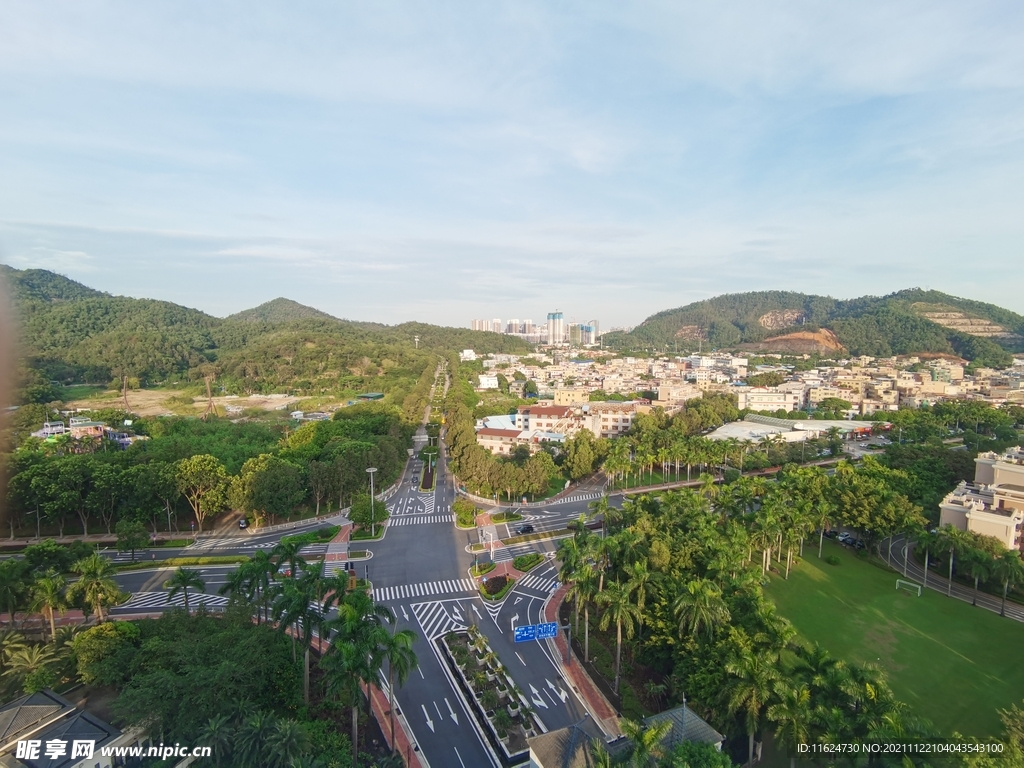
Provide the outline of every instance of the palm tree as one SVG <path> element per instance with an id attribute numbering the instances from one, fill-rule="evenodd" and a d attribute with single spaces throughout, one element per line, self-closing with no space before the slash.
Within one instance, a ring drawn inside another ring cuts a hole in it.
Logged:
<path id="1" fill-rule="evenodd" d="M 69 600 L 80 599 L 95 611 L 99 623 L 104 621 L 103 609 L 105 605 L 117 603 L 123 595 L 113 578 L 115 571 L 110 561 L 95 552 L 94 554 L 80 560 L 72 567 L 81 577 L 69 586 L 66 593 Z"/>
<path id="2" fill-rule="evenodd" d="M 17 609 L 27 592 L 27 581 L 24 573 L 18 562 L 13 560 L 0 561 L 0 603 L 9 615 L 11 627 L 16 626 L 15 618 Z"/>
<path id="3" fill-rule="evenodd" d="M 947 596 L 951 598 L 952 584 L 953 586 L 952 578 L 954 566 L 954 559 L 956 555 L 962 553 L 966 549 L 969 544 L 969 535 L 966 531 L 962 531 L 951 525 L 945 525 L 940 529 L 939 534 L 942 538 L 943 545 L 948 548 L 949 556 L 949 566 L 948 587 Z"/>
<path id="4" fill-rule="evenodd" d="M 996 559 L 992 571 L 993 576 L 1003 581 L 1003 589 L 1000 615 L 1005 617 L 1005 608 L 1008 590 L 1013 585 L 1024 580 L 1024 563 L 1018 550 L 1005 550 Z"/>
<path id="5" fill-rule="evenodd" d="M 352 727 L 353 767 L 358 763 L 358 712 L 361 700 L 360 683 L 371 685 L 378 677 L 382 664 L 382 649 L 387 642 L 388 633 L 382 624 L 395 622 L 394 616 L 386 606 L 374 603 L 365 590 L 360 589 L 347 594 L 338 607 L 338 615 L 327 623 L 330 632 L 337 632 L 326 654 L 321 658 L 321 665 L 327 673 L 328 692 L 332 695 L 339 695 L 346 699 L 352 711 Z"/>
<path id="6" fill-rule="evenodd" d="M 54 616 L 55 611 L 62 615 L 68 606 L 65 594 L 67 586 L 66 580 L 58 574 L 52 573 L 38 579 L 32 588 L 32 601 L 30 610 L 34 612 L 38 611 L 43 613 L 48 619 L 51 631 L 51 641 L 56 639 L 56 630 Z"/>
<path id="7" fill-rule="evenodd" d="M 257 711 L 244 718 L 239 726 L 235 740 L 235 755 L 237 763 L 243 765 L 263 765 L 266 755 L 266 746 L 269 735 L 277 728 L 277 718 L 269 713 Z"/>
<path id="8" fill-rule="evenodd" d="M 717 628 L 730 620 L 730 613 L 723 599 L 719 587 L 712 581 L 703 578 L 690 581 L 684 589 L 680 591 L 673 604 L 673 610 L 679 624 L 680 635 L 691 634 L 696 637 L 706 633 L 708 639 L 713 639 Z"/>
<path id="9" fill-rule="evenodd" d="M 813 716 L 810 704 L 810 691 L 806 684 L 791 685 L 780 681 L 774 688 L 778 701 L 767 708 L 766 712 L 767 718 L 777 724 L 775 732 L 776 739 L 786 745 L 790 752 L 790 768 L 795 768 L 795 754 L 798 744 L 809 743 Z"/>
<path id="10" fill-rule="evenodd" d="M 278 720 L 276 726 L 266 739 L 265 754 L 265 764 L 270 768 L 288 768 L 309 749 L 309 739 L 304 727 L 296 721 L 290 719 Z"/>
<path id="11" fill-rule="evenodd" d="M 913 539 L 915 546 L 921 549 L 924 554 L 924 572 L 923 583 L 925 588 L 927 588 L 927 583 L 931 556 L 942 550 L 943 541 L 942 537 L 938 534 L 925 529 L 921 529 L 914 535 Z M 909 559 L 910 554 L 908 550 L 906 559 Z"/>
<path id="12" fill-rule="evenodd" d="M 593 567 L 590 563 L 583 563 L 573 577 L 570 589 L 566 596 L 570 599 L 575 599 L 577 604 L 577 620 L 576 631 L 578 636 L 578 618 L 580 605 L 582 605 L 584 616 L 584 660 L 589 662 L 589 613 L 590 605 L 598 593 L 597 587 L 598 583 L 596 574 Z"/>
<path id="13" fill-rule="evenodd" d="M 276 558 L 276 570 L 280 570 L 282 565 L 287 563 L 289 567 L 289 573 L 292 578 L 297 577 L 297 571 L 300 567 L 304 569 L 307 565 L 306 561 L 299 555 L 299 551 L 307 545 L 301 539 L 289 538 L 282 539 L 272 550 L 270 554 L 271 558 Z"/>
<path id="14" fill-rule="evenodd" d="M 415 632 L 408 629 L 397 631 L 397 627 L 388 637 L 381 650 L 383 658 L 388 666 L 389 720 L 389 728 L 391 736 L 392 754 L 397 754 L 397 744 L 395 738 L 395 725 L 394 721 L 396 705 L 395 694 L 395 687 L 404 685 L 412 671 L 418 667 L 418 660 L 412 646 L 416 638 Z"/>
<path id="15" fill-rule="evenodd" d="M 731 677 L 727 684 L 725 695 L 728 710 L 732 713 L 743 712 L 748 736 L 748 765 L 753 763 L 754 736 L 759 726 L 762 712 L 772 695 L 774 685 L 779 678 L 777 657 L 764 651 L 744 651 L 742 654 L 726 663 L 725 670 Z"/>
<path id="16" fill-rule="evenodd" d="M 28 675 L 43 669 L 53 663 L 56 659 L 52 649 L 42 645 L 27 645 L 5 652 L 5 668 L 4 675 L 15 679 L 20 687 Z"/>
<path id="17" fill-rule="evenodd" d="M 202 580 L 200 571 L 180 566 L 171 577 L 164 582 L 164 588 L 168 590 L 166 602 L 170 603 L 179 592 L 183 594 L 186 613 L 190 613 L 189 598 L 189 588 L 204 592 L 206 583 Z"/>
<path id="18" fill-rule="evenodd" d="M 988 579 L 995 564 L 994 559 L 988 552 L 980 549 L 972 549 L 967 551 L 961 560 L 965 565 L 965 569 L 967 573 L 974 581 L 974 586 L 972 600 L 972 605 L 976 607 L 979 584 L 979 580 Z"/>
<path id="19" fill-rule="evenodd" d="M 210 746 L 214 763 L 217 768 L 223 766 L 230 755 L 232 748 L 233 737 L 235 729 L 228 716 L 224 714 L 212 716 L 201 731 L 199 741 L 206 746 Z"/>
<path id="20" fill-rule="evenodd" d="M 597 595 L 597 602 L 605 605 L 606 609 L 601 617 L 600 624 L 601 631 L 606 630 L 612 620 L 616 623 L 617 639 L 614 691 L 618 695 L 621 670 L 621 651 L 623 630 L 628 640 L 633 637 L 635 624 L 640 618 L 640 611 L 633 602 L 630 590 L 625 586 L 616 582 Z"/>
<path id="21" fill-rule="evenodd" d="M 632 744 L 632 751 L 630 755 L 630 766 L 637 768 L 645 768 L 664 756 L 664 750 L 662 742 L 672 728 L 672 722 L 668 720 L 649 726 L 625 718 L 621 723 L 622 732 Z"/>

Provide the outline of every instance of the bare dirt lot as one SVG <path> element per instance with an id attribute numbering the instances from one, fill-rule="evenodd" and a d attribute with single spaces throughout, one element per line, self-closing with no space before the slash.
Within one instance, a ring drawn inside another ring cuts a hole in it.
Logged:
<path id="1" fill-rule="evenodd" d="M 134 390 L 128 392 L 128 403 L 131 411 L 140 416 L 181 415 L 202 415 L 207 406 L 207 399 L 203 397 L 193 398 L 191 404 L 182 401 L 182 390 Z M 236 409 L 256 409 L 265 411 L 290 410 L 298 403 L 298 398 L 287 396 L 273 396 L 258 395 L 245 397 L 222 396 L 213 398 L 219 416 L 232 416 Z M 69 407 L 99 409 L 124 407 L 121 392 L 109 390 L 91 398 L 70 402 Z"/>

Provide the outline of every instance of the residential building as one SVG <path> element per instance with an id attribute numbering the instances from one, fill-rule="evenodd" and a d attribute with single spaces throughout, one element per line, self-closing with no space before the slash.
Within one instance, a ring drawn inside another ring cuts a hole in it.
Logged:
<path id="1" fill-rule="evenodd" d="M 1001 454 L 990 452 L 982 453 L 975 459 L 976 471 L 974 483 L 961 482 L 940 504 L 940 525 L 949 525 L 981 535 L 994 537 L 1009 549 L 1021 550 L 1021 528 L 1024 523 L 1024 452 L 1018 445 Z"/>
<path id="2" fill-rule="evenodd" d="M 565 343 L 565 331 L 563 313 L 558 311 L 547 314 L 547 345 L 559 345 Z"/>
<path id="3" fill-rule="evenodd" d="M 478 389 L 484 390 L 495 389 L 499 389 L 499 384 L 497 375 L 480 374 L 479 377 L 479 384 Z"/>
<path id="4" fill-rule="evenodd" d="M 738 408 L 756 411 L 773 411 L 782 410 L 787 411 L 800 410 L 803 398 L 801 392 L 787 390 L 776 387 L 736 387 L 732 389 L 738 397 Z"/>

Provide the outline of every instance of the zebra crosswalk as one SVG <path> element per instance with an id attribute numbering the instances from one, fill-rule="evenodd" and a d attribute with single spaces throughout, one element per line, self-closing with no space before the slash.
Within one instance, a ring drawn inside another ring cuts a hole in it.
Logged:
<path id="1" fill-rule="evenodd" d="M 440 523 L 449 523 L 454 521 L 454 516 L 450 514 L 445 515 L 406 515 L 389 518 L 389 525 L 393 527 L 397 526 L 418 525 L 422 525 Z"/>
<path id="2" fill-rule="evenodd" d="M 555 591 L 559 585 L 558 579 L 546 579 L 533 575 L 527 574 L 519 580 L 518 585 L 539 591 L 545 593 L 549 593 Z"/>
<path id="3" fill-rule="evenodd" d="M 465 618 L 456 605 L 432 601 L 431 602 L 419 603 L 411 606 L 427 640 L 432 640 L 445 634 L 450 631 L 460 631 L 466 629 Z"/>
<path id="4" fill-rule="evenodd" d="M 314 543 L 302 547 L 299 553 L 302 557 L 307 558 L 311 556 L 317 556 L 327 554 L 328 543 Z"/>
<path id="5" fill-rule="evenodd" d="M 163 609 L 169 606 L 184 607 L 184 594 L 180 592 L 169 601 L 167 600 L 168 592 L 160 591 L 153 592 L 138 592 L 133 594 L 129 601 L 115 608 L 116 611 L 155 608 Z M 193 592 L 189 594 L 189 608 L 194 608 L 204 603 L 208 608 L 215 608 L 222 607 L 228 604 L 229 598 L 225 596 Z"/>
<path id="6" fill-rule="evenodd" d="M 191 549 L 241 548 L 273 548 L 276 542 L 249 543 L 245 537 L 239 536 L 237 537 L 211 538 L 199 538 L 186 548 Z"/>
<path id="7" fill-rule="evenodd" d="M 515 557 L 507 547 L 498 547 L 493 550 L 492 557 L 493 562 L 498 563 L 510 561 L 514 560 Z"/>
<path id="8" fill-rule="evenodd" d="M 604 494 L 600 492 L 595 492 L 591 493 L 578 494 L 557 500 L 551 503 L 553 504 L 558 504 L 593 500 L 601 497 Z"/>
<path id="9" fill-rule="evenodd" d="M 373 591 L 375 601 L 391 601 L 414 597 L 425 597 L 463 592 L 477 592 L 477 586 L 472 579 L 465 578 L 461 579 L 427 582 L 415 584 L 389 587 L 375 587 Z"/>

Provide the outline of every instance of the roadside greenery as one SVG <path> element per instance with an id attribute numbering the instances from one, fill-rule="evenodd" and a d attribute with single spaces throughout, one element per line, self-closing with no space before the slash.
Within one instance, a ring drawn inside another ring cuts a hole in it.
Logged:
<path id="1" fill-rule="evenodd" d="M 513 565 L 516 569 L 522 572 L 527 572 L 545 560 L 544 556 L 538 553 L 530 553 L 525 555 L 521 555 L 514 558 Z"/>

